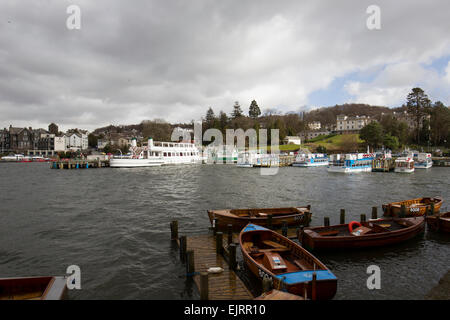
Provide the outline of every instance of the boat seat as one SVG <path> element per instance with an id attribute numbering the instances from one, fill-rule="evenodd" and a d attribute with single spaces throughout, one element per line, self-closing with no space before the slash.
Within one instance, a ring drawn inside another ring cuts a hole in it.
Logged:
<path id="1" fill-rule="evenodd" d="M 269 240 L 265 240 L 262 242 L 266 245 L 275 249 L 279 249 L 286 250 L 289 249 L 285 246 L 276 242 Z"/>
<path id="2" fill-rule="evenodd" d="M 311 267 L 301 260 L 297 259 L 293 261 L 296 266 L 297 266 L 302 270 L 309 270 L 310 268 Z"/>

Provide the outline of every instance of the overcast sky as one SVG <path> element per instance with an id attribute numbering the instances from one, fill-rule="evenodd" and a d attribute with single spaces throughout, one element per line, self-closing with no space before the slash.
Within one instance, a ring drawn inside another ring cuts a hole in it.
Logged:
<path id="1" fill-rule="evenodd" d="M 256 99 L 261 109 L 276 108 L 282 112 L 303 110 L 348 102 L 357 102 L 394 107 L 401 105 L 413 87 L 421 86 L 432 100 L 450 104 L 450 1 L 357 1 L 324 1 L 160 0 L 156 1 L 94 0 L 46 0 L 0 0 L 0 127 L 17 126 L 47 127 L 50 122 L 55 122 L 64 130 L 75 127 L 91 129 L 110 124 L 134 124 L 146 119 L 163 118 L 170 122 L 186 122 L 203 117 L 210 105 L 218 115 L 220 109 L 230 114 L 234 101 L 239 101 L 244 111 L 248 111 L 251 100 Z M 81 10 L 81 30 L 70 30 L 66 27 L 67 7 L 75 3 Z M 369 30 L 366 25 L 368 6 L 374 4 L 381 8 L 381 30 Z"/>

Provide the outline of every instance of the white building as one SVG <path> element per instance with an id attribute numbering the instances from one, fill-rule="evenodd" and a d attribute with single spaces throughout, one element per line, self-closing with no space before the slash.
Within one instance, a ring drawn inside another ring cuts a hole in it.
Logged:
<path id="1" fill-rule="evenodd" d="M 66 150 L 66 136 L 64 135 L 60 136 L 55 136 L 54 141 L 54 151 L 57 152 L 65 152 Z"/>
<path id="2" fill-rule="evenodd" d="M 83 133 L 77 132 L 74 132 L 66 134 L 66 146 L 67 150 L 78 151 L 84 150 L 88 149 L 88 135 Z"/>
<path id="3" fill-rule="evenodd" d="M 308 126 L 310 129 L 311 130 L 320 130 L 321 128 L 321 122 L 319 121 L 313 121 L 308 124 Z"/>
<path id="4" fill-rule="evenodd" d="M 301 143 L 301 138 L 298 136 L 286 136 L 283 141 L 286 144 L 291 144 L 300 145 Z"/>
<path id="5" fill-rule="evenodd" d="M 337 117 L 336 126 L 336 130 L 338 133 L 351 132 L 357 132 L 363 128 L 366 125 L 372 121 L 373 121 L 370 117 L 364 116 L 349 117 L 344 115 L 338 115 Z"/>

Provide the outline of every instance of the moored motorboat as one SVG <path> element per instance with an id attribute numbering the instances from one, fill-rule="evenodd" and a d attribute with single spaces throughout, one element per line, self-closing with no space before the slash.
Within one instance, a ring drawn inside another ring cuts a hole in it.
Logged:
<path id="1" fill-rule="evenodd" d="M 270 222 L 269 217 L 271 215 L 271 222 L 272 226 L 277 227 L 281 226 L 284 220 L 288 225 L 297 225 L 304 224 L 309 217 L 306 213 L 310 213 L 310 206 L 303 206 L 299 207 L 273 208 L 232 209 L 216 210 L 208 210 L 208 215 L 212 226 L 216 218 L 217 223 L 216 227 L 221 230 L 225 230 L 230 223 L 233 227 L 233 231 L 241 231 L 247 224 L 251 223 L 267 227 Z"/>
<path id="2" fill-rule="evenodd" d="M 295 160 L 292 164 L 292 166 L 297 167 L 311 167 L 324 166 L 328 166 L 329 162 L 328 158 L 326 154 L 298 154 L 295 159 Z"/>
<path id="3" fill-rule="evenodd" d="M 333 165 L 328 167 L 328 172 L 345 173 L 372 172 L 372 161 L 374 158 L 374 154 L 368 153 L 362 154 L 364 153 L 358 153 L 356 154 L 346 154 L 344 164 L 343 166 L 337 166 Z"/>
<path id="4" fill-rule="evenodd" d="M 437 196 L 433 198 L 431 197 L 425 197 L 407 200 L 383 204 L 382 207 L 385 216 L 402 217 L 402 215 L 406 216 L 421 216 L 426 214 L 428 210 L 431 214 L 432 204 L 434 205 L 433 213 L 439 212 L 443 201 L 444 200 L 440 197 Z M 402 206 L 404 206 L 405 212 L 402 213 Z"/>
<path id="5" fill-rule="evenodd" d="M 414 168 L 419 169 L 427 169 L 432 167 L 433 161 L 432 163 L 432 158 L 430 153 L 416 153 L 418 154 L 414 154 Z"/>
<path id="6" fill-rule="evenodd" d="M 413 173 L 415 170 L 414 164 L 414 160 L 409 156 L 405 157 L 400 157 L 395 160 L 395 165 L 394 172 L 399 173 Z"/>
<path id="7" fill-rule="evenodd" d="M 299 240 L 303 246 L 309 250 L 332 249 L 344 249 L 357 248 L 376 247 L 393 244 L 408 240 L 423 232 L 425 224 L 424 217 L 414 217 L 412 218 L 382 218 L 360 223 L 355 221 L 345 224 L 329 226 L 311 227 L 303 229 L 299 234 Z"/>
<path id="8" fill-rule="evenodd" d="M 64 299 L 67 291 L 66 281 L 66 277 L 50 276 L 46 277 L 36 277 L 14 278 L 0 278 L 0 300 L 59 300 Z"/>
<path id="9" fill-rule="evenodd" d="M 336 293 L 337 287 L 337 278 L 325 265 L 309 252 L 296 243 L 271 230 L 252 224 L 248 224 L 241 232 L 239 236 L 239 242 L 245 264 L 254 275 L 261 279 L 267 278 L 271 281 L 275 289 L 284 288 L 287 292 L 305 297 L 306 292 L 306 297 L 321 300 L 332 299 Z"/>
<path id="10" fill-rule="evenodd" d="M 430 229 L 434 231 L 439 231 L 447 233 L 450 233 L 450 212 L 444 212 L 446 213 L 442 213 L 434 215 L 427 216 L 426 219 L 427 224 Z"/>

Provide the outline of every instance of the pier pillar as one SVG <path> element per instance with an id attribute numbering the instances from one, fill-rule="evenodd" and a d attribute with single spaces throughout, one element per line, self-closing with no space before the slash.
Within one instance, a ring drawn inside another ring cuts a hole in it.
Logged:
<path id="1" fill-rule="evenodd" d="M 312 278 L 312 300 L 316 300 L 316 284 L 317 280 L 316 282 L 317 277 L 316 272 L 314 272 Z"/>
<path id="2" fill-rule="evenodd" d="M 227 238 L 228 247 L 233 241 L 232 237 L 233 235 L 233 226 L 232 224 L 228 224 L 227 226 L 228 240 Z"/>
<path id="3" fill-rule="evenodd" d="M 203 300 L 208 300 L 209 292 L 209 285 L 208 272 L 201 272 L 200 275 L 200 299 Z"/>
<path id="4" fill-rule="evenodd" d="M 187 276 L 193 276 L 195 272 L 194 251 L 192 250 L 190 250 L 186 252 L 186 272 Z"/>
<path id="5" fill-rule="evenodd" d="M 401 207 L 400 217 L 403 218 L 406 216 L 406 208 L 405 204 L 402 204 Z"/>
<path id="6" fill-rule="evenodd" d="M 170 225 L 171 227 L 171 240 L 177 240 L 178 238 L 178 222 L 179 221 L 175 220 L 173 221 L 172 221 Z"/>
<path id="7" fill-rule="evenodd" d="M 236 253 L 236 249 L 237 245 L 235 243 L 231 243 L 229 247 L 229 267 L 231 270 L 235 270 L 237 265 Z"/>
<path id="8" fill-rule="evenodd" d="M 187 247 L 187 240 L 186 236 L 180 236 L 179 240 L 180 242 L 179 246 L 180 252 L 180 260 L 183 262 L 185 262 Z"/>
<path id="9" fill-rule="evenodd" d="M 271 279 L 267 277 L 263 277 L 262 282 L 262 289 L 264 293 L 267 292 L 271 291 L 272 289 L 272 283 Z"/>
<path id="10" fill-rule="evenodd" d="M 345 224 L 345 209 L 340 209 L 340 224 Z"/>
<path id="11" fill-rule="evenodd" d="M 430 205 L 431 209 L 430 207 L 431 212 L 430 215 L 434 215 L 435 211 L 435 208 L 434 203 L 431 203 L 431 207 Z"/>
<path id="12" fill-rule="evenodd" d="M 366 215 L 365 214 L 361 214 L 360 216 L 360 220 L 361 224 L 362 222 L 366 222 Z"/>
<path id="13" fill-rule="evenodd" d="M 377 207 L 372 207 L 372 213 L 371 218 L 373 219 L 377 219 Z"/>
<path id="14" fill-rule="evenodd" d="M 329 217 L 324 217 L 324 226 L 329 226 L 330 224 L 330 222 Z"/>
<path id="15" fill-rule="evenodd" d="M 218 230 L 218 220 L 219 219 L 215 218 L 213 220 L 213 233 L 215 236 Z"/>
<path id="16" fill-rule="evenodd" d="M 222 254 L 223 252 L 223 233 L 221 232 L 217 232 L 216 235 L 216 253 L 218 254 Z"/>

